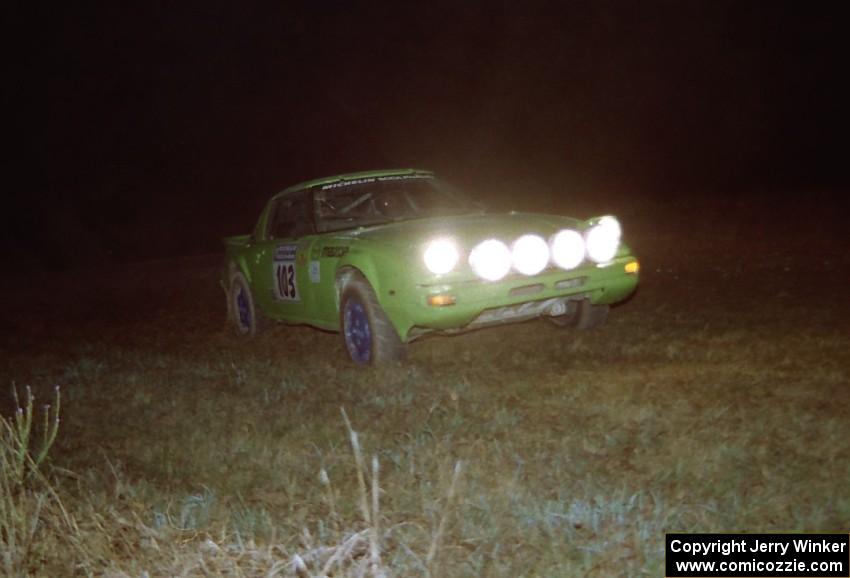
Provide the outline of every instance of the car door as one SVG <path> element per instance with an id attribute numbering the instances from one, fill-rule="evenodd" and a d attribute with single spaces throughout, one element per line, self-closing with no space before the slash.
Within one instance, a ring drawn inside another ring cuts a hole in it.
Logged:
<path id="1" fill-rule="evenodd" d="M 311 247 L 316 238 L 312 211 L 312 198 L 306 191 L 290 193 L 276 200 L 270 210 L 261 251 L 262 256 L 257 262 L 258 269 L 256 287 L 260 288 L 255 296 L 263 309 L 270 312 L 271 316 L 284 320 L 309 322 L 311 307 L 311 284 L 309 280 L 309 256 Z"/>

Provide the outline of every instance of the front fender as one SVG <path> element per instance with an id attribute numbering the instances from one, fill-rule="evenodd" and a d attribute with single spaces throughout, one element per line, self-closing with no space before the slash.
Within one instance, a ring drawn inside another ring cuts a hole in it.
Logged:
<path id="1" fill-rule="evenodd" d="M 378 272 L 378 268 L 373 257 L 367 254 L 357 254 L 353 252 L 338 262 L 337 277 L 338 291 L 336 292 L 340 295 L 348 276 L 352 272 L 358 272 L 368 281 L 377 295 L 380 296 L 382 289 L 382 279 Z"/>
<path id="2" fill-rule="evenodd" d="M 337 284 L 336 299 L 337 312 L 339 310 L 340 298 L 348 277 L 356 272 L 362 275 L 369 283 L 374 291 L 379 303 L 402 340 L 404 341 L 411 325 L 404 308 L 398 299 L 399 289 L 412 283 L 406 261 L 397 251 L 373 247 L 352 250 L 338 264 L 336 280 Z"/>

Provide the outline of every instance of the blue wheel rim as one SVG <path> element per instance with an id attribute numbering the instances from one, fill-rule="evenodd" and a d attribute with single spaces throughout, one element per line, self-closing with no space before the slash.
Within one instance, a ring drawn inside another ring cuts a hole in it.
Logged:
<path id="1" fill-rule="evenodd" d="M 251 323 L 250 306 L 244 288 L 240 286 L 237 293 L 236 300 L 237 310 L 239 318 L 240 326 L 247 331 L 251 329 Z"/>
<path id="2" fill-rule="evenodd" d="M 369 362 L 371 355 L 372 341 L 371 328 L 369 322 L 368 316 L 362 303 L 353 299 L 346 302 L 344 310 L 344 337 L 349 353 L 354 361 L 361 364 L 365 364 Z"/>

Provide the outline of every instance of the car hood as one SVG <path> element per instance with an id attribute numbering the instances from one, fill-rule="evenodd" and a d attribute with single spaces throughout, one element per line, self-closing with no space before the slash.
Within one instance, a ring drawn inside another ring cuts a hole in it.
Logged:
<path id="1" fill-rule="evenodd" d="M 563 228 L 583 229 L 584 221 L 565 217 L 541 214 L 512 212 L 501 214 L 477 214 L 454 216 L 435 217 L 395 222 L 347 231 L 343 234 L 337 234 L 338 237 L 365 239 L 383 244 L 395 246 L 401 249 L 419 245 L 430 239 L 442 237 L 451 237 L 458 245 L 461 250 L 468 250 L 482 240 L 494 238 L 509 242 L 524 234 L 535 233 L 545 238 Z"/>

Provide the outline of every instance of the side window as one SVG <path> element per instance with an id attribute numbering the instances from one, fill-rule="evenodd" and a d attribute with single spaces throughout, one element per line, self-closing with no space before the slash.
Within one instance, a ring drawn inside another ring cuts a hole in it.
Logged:
<path id="1" fill-rule="evenodd" d="M 285 197 L 278 200 L 273 210 L 272 217 L 269 223 L 268 237 L 273 239 L 296 238 L 314 233 L 312 209 L 312 196 L 307 191 L 293 195 Z"/>

